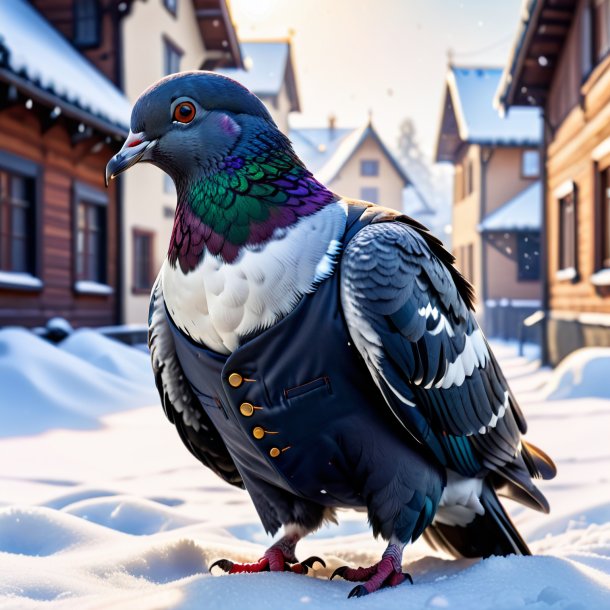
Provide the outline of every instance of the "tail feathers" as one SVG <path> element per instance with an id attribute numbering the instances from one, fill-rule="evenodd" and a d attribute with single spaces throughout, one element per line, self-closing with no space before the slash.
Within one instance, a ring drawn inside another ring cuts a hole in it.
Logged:
<path id="1" fill-rule="evenodd" d="M 522 439 L 522 455 L 530 473 L 534 477 L 546 480 L 553 479 L 557 473 L 556 467 L 552 459 L 543 451 L 534 445 Z"/>
<path id="2" fill-rule="evenodd" d="M 485 514 L 476 516 L 472 522 L 465 526 L 453 526 L 437 522 L 429 526 L 424 533 L 424 538 L 433 548 L 445 551 L 456 557 L 488 557 L 494 555 L 530 555 L 531 553 L 527 545 L 518 532 L 501 504 L 493 488 L 486 482 L 483 487 L 480 499 L 481 503 L 485 509 Z"/>

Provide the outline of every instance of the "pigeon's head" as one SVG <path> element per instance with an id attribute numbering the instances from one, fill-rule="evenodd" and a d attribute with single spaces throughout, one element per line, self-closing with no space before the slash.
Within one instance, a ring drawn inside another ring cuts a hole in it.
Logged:
<path id="1" fill-rule="evenodd" d="M 246 131 L 278 130 L 269 113 L 261 101 L 247 89 L 230 78 L 205 71 L 182 72 L 166 77 L 153 85 L 140 96 L 132 111 L 130 133 L 122 148 L 108 163 L 106 169 L 106 182 L 141 161 L 152 163 L 170 175 L 177 183 L 194 173 L 199 174 L 214 170 L 220 162 L 234 150 L 242 133 Z"/>

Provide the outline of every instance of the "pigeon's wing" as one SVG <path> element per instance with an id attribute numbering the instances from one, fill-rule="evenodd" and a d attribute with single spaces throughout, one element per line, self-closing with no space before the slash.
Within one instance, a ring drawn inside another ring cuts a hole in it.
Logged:
<path id="1" fill-rule="evenodd" d="M 186 378 L 176 354 L 173 336 L 166 315 L 160 274 L 152 289 L 149 313 L 149 347 L 155 380 L 163 408 L 168 418 L 175 426 L 183 442 L 193 455 L 227 482 L 239 487 L 244 488 L 242 479 L 221 437 L 212 422 L 201 407 Z"/>
<path id="2" fill-rule="evenodd" d="M 531 484 L 530 476 L 539 476 L 545 467 L 520 439 L 526 428 L 526 423 L 491 350 L 474 316 L 472 308 L 472 288 L 452 266 L 453 258 L 422 226 L 404 216 L 395 216 L 396 222 L 381 222 L 364 227 L 349 242 L 342 258 L 341 271 L 341 298 L 347 324 L 352 338 L 393 413 L 418 441 L 428 446 L 442 463 L 461 474 L 470 477 L 489 472 L 497 473 L 503 484 L 508 481 L 513 489 L 513 496 L 518 495 L 523 487 L 529 503 L 546 508 L 544 499 Z"/>

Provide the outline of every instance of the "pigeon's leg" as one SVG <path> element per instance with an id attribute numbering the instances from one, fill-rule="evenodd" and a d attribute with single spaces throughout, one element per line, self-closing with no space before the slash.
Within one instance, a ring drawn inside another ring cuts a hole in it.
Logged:
<path id="1" fill-rule="evenodd" d="M 345 566 L 336 569 L 331 576 L 331 580 L 336 574 L 349 581 L 364 583 L 352 589 L 348 597 L 361 597 L 385 587 L 399 585 L 407 580 L 413 583 L 410 575 L 401 571 L 402 556 L 405 545 L 393 536 L 380 561 L 369 567 L 350 568 Z"/>
<path id="2" fill-rule="evenodd" d="M 266 551 L 263 556 L 257 562 L 249 564 L 239 564 L 226 559 L 222 559 L 215 562 L 210 566 L 209 570 L 217 566 L 227 573 L 251 573 L 267 571 L 290 571 L 302 574 L 306 574 L 316 561 L 325 567 L 325 562 L 318 557 L 313 556 L 299 563 L 295 555 L 295 550 L 297 542 L 308 533 L 300 526 L 289 524 L 284 527 L 284 535 Z"/>

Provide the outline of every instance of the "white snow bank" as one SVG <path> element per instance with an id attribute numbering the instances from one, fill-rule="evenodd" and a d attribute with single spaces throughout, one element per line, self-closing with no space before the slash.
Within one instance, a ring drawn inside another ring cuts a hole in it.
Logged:
<path id="1" fill-rule="evenodd" d="M 566 357 L 556 368 L 542 391 L 542 395 L 548 400 L 554 400 L 572 398 L 595 397 L 610 399 L 610 348 L 591 347 L 577 350 Z"/>
<path id="2" fill-rule="evenodd" d="M 140 350 L 136 350 L 118 341 L 109 338 L 93 330 L 87 329 L 81 329 L 76 331 L 59 344 L 60 349 L 77 357 L 103 370 L 128 380 L 152 387 L 154 384 L 154 380 L 149 356 Z"/>
<path id="3" fill-rule="evenodd" d="M 161 504 L 144 499 L 132 498 L 125 496 L 114 496 L 110 497 L 88 499 L 63 507 L 63 511 L 101 525 L 126 533 L 134 535 L 147 535 L 175 529 L 199 522 L 198 521 L 181 515 L 167 508 Z"/>
<path id="4" fill-rule="evenodd" d="M 84 429 L 95 427 L 100 416 L 117 410 L 158 403 L 158 398 L 153 384 L 129 380 L 101 369 L 37 337 L 29 331 L 18 328 L 7 328 L 0 331 L 0 430 L 0 437 L 38 433 L 47 429 L 59 427 Z M 142 356 L 134 349 L 134 361 Z M 124 347 L 118 344 L 119 351 Z"/>

